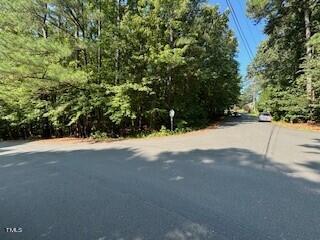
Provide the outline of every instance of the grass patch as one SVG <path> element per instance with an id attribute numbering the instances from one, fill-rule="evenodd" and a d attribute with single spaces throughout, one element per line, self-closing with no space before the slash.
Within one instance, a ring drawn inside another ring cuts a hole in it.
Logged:
<path id="1" fill-rule="evenodd" d="M 156 130 L 150 131 L 142 131 L 135 135 L 134 135 L 130 137 L 137 138 L 142 138 L 159 137 L 166 136 L 177 135 L 189 132 L 196 130 L 195 128 L 177 128 L 173 131 L 167 129 L 163 126 L 159 131 L 154 131 Z"/>
<path id="2" fill-rule="evenodd" d="M 144 138 L 159 137 L 177 135 L 197 130 L 196 128 L 185 128 L 181 129 L 177 128 L 173 131 L 168 130 L 164 127 L 162 127 L 159 131 L 153 130 L 145 130 L 139 131 L 133 132 L 135 131 L 130 132 L 126 137 L 111 137 L 106 133 L 98 131 L 92 134 L 91 134 L 90 138 L 95 141 L 97 142 L 108 141 L 113 141 L 125 139 L 140 138 Z"/>
<path id="3" fill-rule="evenodd" d="M 105 132 L 97 131 L 95 132 L 90 135 L 90 139 L 96 142 L 100 142 L 113 141 L 125 139 L 122 137 L 112 137 L 106 133 Z"/>

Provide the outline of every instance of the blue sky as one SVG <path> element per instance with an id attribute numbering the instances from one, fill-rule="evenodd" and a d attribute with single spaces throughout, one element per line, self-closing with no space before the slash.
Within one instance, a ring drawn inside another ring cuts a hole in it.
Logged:
<path id="1" fill-rule="evenodd" d="M 250 19 L 246 16 L 246 0 L 229 0 L 231 3 L 235 11 L 243 32 L 254 55 L 255 55 L 257 48 L 259 44 L 265 37 L 263 33 L 263 25 L 261 24 L 257 25 Z M 230 13 L 229 20 L 230 18 L 230 26 L 236 34 L 239 44 L 238 60 L 240 64 L 240 71 L 242 76 L 245 77 L 248 64 L 252 61 L 249 57 L 244 44 L 242 40 L 236 27 L 235 23 Z M 218 4 L 221 11 L 225 11 L 228 7 L 226 0 L 209 0 L 209 4 Z"/>

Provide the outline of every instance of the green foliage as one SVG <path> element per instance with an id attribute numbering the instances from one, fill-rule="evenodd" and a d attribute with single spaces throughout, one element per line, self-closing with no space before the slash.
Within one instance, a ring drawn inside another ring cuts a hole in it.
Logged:
<path id="1" fill-rule="evenodd" d="M 90 137 L 95 140 L 98 141 L 104 141 L 108 139 L 109 139 L 109 137 L 107 133 L 103 132 L 102 132 L 98 130 L 98 131 L 95 132 L 90 134 Z"/>
<path id="2" fill-rule="evenodd" d="M 142 131 L 137 134 L 138 135 L 133 135 L 133 137 L 141 138 L 150 137 L 159 137 L 166 136 L 177 135 L 189 132 L 197 128 L 187 128 L 189 127 L 183 128 L 179 128 L 177 127 L 174 131 L 168 130 L 163 124 L 160 129 L 159 131 L 154 130 L 150 131 Z"/>
<path id="3" fill-rule="evenodd" d="M 308 119 L 308 104 L 307 99 L 304 93 L 299 92 L 295 89 L 288 89 L 285 91 L 282 89 L 269 86 L 269 87 L 265 88 L 261 94 L 259 101 L 257 105 L 257 111 L 261 112 L 265 111 L 272 112 L 275 120 L 283 120 L 292 122 L 299 121 L 303 121 Z"/>
<path id="4" fill-rule="evenodd" d="M 189 123 L 183 120 L 180 120 L 177 124 L 177 128 L 180 129 L 185 129 L 187 126 L 188 124 Z"/>
<path id="5" fill-rule="evenodd" d="M 187 130 L 185 122 L 190 126 L 207 121 L 237 101 L 240 89 L 238 69 L 238 64 L 235 60 L 237 43 L 233 33 L 228 26 L 228 17 L 226 13 L 220 13 L 217 7 L 205 5 L 202 0 L 141 0 L 135 1 L 111 0 L 77 0 L 59 1 L 39 0 L 35 1 L 25 0 L 1 0 L 0 5 L 0 130 L 1 138 L 14 138 L 36 136 L 44 137 L 73 135 L 84 137 L 94 136 L 98 138 L 104 133 L 110 136 L 124 135 L 131 132 L 148 132 L 160 129 L 163 124 L 169 126 L 168 111 L 174 107 L 179 131 Z M 161 134 L 169 134 L 168 131 L 160 131 Z"/>
<path id="6" fill-rule="evenodd" d="M 258 105 L 259 111 L 268 110 L 272 112 L 276 119 L 280 119 L 288 121 L 302 121 L 315 120 L 320 121 L 320 74 L 319 70 L 320 64 L 320 29 L 319 25 L 320 15 L 320 6 L 313 0 L 272 1 L 268 0 L 249 0 L 247 3 L 248 14 L 257 21 L 266 20 L 265 32 L 268 36 L 266 40 L 261 43 L 257 54 L 254 60 L 251 64 L 248 70 L 248 77 L 253 80 L 257 88 L 261 93 L 259 97 Z M 311 88 L 311 92 L 308 92 L 308 83 Z M 310 27 L 308 24 L 307 18 L 310 20 Z M 308 32 L 311 36 L 309 40 Z"/>

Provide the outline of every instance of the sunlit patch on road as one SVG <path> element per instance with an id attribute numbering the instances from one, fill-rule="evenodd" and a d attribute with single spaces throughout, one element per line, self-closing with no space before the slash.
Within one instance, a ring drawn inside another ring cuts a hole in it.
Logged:
<path id="1" fill-rule="evenodd" d="M 181 176 L 177 176 L 169 179 L 171 180 L 169 181 L 180 181 L 184 179 L 185 178 Z"/>

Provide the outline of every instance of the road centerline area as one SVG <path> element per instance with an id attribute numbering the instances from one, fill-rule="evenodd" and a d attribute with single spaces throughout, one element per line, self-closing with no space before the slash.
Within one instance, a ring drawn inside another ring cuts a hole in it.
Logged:
<path id="1" fill-rule="evenodd" d="M 265 152 L 264 157 L 265 160 L 267 160 L 268 156 L 269 152 L 270 154 L 270 149 L 272 144 L 271 141 L 273 140 L 274 136 L 275 129 L 276 130 L 278 130 L 278 127 L 274 125 L 273 125 L 269 136 Z"/>

